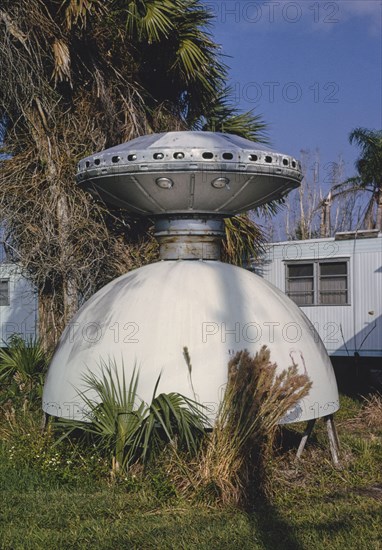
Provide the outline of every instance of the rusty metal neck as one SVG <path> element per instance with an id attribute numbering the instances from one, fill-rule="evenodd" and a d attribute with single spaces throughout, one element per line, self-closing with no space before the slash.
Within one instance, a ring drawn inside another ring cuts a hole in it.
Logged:
<path id="1" fill-rule="evenodd" d="M 164 217 L 158 217 L 155 222 L 155 234 L 160 246 L 160 260 L 176 260 L 180 259 L 187 260 L 220 260 L 221 256 L 221 241 L 224 235 L 224 219 L 220 216 L 213 217 L 209 216 L 204 217 L 199 214 L 193 218 L 192 215 L 172 215 Z"/>

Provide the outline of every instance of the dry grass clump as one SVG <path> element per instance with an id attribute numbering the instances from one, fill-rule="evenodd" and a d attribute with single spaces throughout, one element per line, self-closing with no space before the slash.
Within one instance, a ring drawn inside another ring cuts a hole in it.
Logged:
<path id="1" fill-rule="evenodd" d="M 382 431 L 382 394 L 374 394 L 369 397 L 365 398 L 365 402 L 363 405 L 359 414 L 359 420 L 366 426 L 371 429 L 380 430 Z"/>
<path id="2" fill-rule="evenodd" d="M 346 419 L 339 424 L 342 428 L 353 431 L 364 432 L 366 427 L 371 432 L 382 432 L 382 394 L 376 393 L 363 398 L 362 405 L 353 417 Z"/>
<path id="3" fill-rule="evenodd" d="M 183 492 L 196 491 L 204 497 L 209 496 L 225 505 L 241 506 L 245 508 L 252 508 L 255 495 L 267 491 L 269 468 L 277 425 L 287 412 L 301 399 L 308 394 L 311 384 L 307 376 L 299 374 L 295 365 L 276 375 L 277 364 L 270 362 L 270 351 L 264 346 L 253 358 L 247 350 L 237 353 L 228 366 L 228 380 L 224 397 L 221 403 L 214 428 L 206 439 L 196 459 L 188 464 L 175 457 L 170 467 L 172 478 Z"/>

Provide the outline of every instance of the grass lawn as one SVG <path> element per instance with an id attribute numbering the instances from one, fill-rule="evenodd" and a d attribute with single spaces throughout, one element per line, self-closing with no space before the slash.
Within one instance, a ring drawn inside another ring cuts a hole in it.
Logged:
<path id="1" fill-rule="evenodd" d="M 336 415 L 341 444 L 341 470 L 332 466 L 323 426 L 318 426 L 298 465 L 294 462 L 296 430 L 284 431 L 283 448 L 275 458 L 272 471 L 272 492 L 269 498 L 262 497 L 256 504 L 254 513 L 248 514 L 242 511 L 196 501 L 186 501 L 167 480 L 154 476 L 111 483 L 106 475 L 92 475 L 87 469 L 75 474 L 76 464 L 64 466 L 51 456 L 48 461 L 41 461 L 39 454 L 21 457 L 21 450 L 26 449 L 25 436 L 21 447 L 12 438 L 3 438 L 0 448 L 0 547 L 4 549 L 130 549 L 170 548 L 201 549 L 237 548 L 244 549 L 366 549 L 373 550 L 382 549 L 382 431 L 381 412 L 362 412 L 360 402 L 343 397 L 341 411 Z"/>

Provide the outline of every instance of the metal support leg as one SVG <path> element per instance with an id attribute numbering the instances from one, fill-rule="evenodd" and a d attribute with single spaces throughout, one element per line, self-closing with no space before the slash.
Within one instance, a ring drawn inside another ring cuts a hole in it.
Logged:
<path id="1" fill-rule="evenodd" d="M 306 429 L 303 435 L 299 446 L 297 451 L 296 458 L 296 460 L 300 458 L 305 447 L 307 441 L 310 436 L 316 422 L 316 418 L 308 421 Z"/>
<path id="2" fill-rule="evenodd" d="M 323 418 L 326 425 L 328 435 L 330 450 L 332 458 L 333 463 L 335 466 L 339 466 L 339 456 L 340 444 L 339 440 L 338 435 L 334 421 L 333 415 L 329 415 Z M 297 451 L 296 458 L 297 460 L 301 457 L 302 453 L 316 423 L 316 418 L 308 421 L 306 429 L 303 435 Z"/>
<path id="3" fill-rule="evenodd" d="M 337 430 L 334 419 L 334 417 L 332 414 L 332 427 L 335 440 L 338 452 L 338 455 L 341 447 L 340 446 L 340 441 L 339 439 Z"/>
<path id="4" fill-rule="evenodd" d="M 331 453 L 333 462 L 335 466 L 339 466 L 339 457 L 338 459 L 339 451 L 339 441 L 337 432 L 334 424 L 333 415 L 329 415 L 323 418 L 326 424 L 327 428 L 328 435 L 330 448 Z"/>

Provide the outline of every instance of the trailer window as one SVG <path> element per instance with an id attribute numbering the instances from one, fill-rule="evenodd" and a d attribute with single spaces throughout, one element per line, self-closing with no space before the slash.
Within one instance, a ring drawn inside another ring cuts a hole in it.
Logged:
<path id="1" fill-rule="evenodd" d="M 314 264 L 302 264 L 292 264 L 288 265 L 287 290 L 287 295 L 291 297 L 298 305 L 310 305 L 314 304 Z"/>
<path id="2" fill-rule="evenodd" d="M 326 305 L 343 305 L 348 303 L 348 287 L 347 266 L 347 262 L 332 262 L 328 263 L 319 263 L 319 303 Z"/>
<path id="3" fill-rule="evenodd" d="M 9 306 L 10 302 L 9 301 L 9 279 L 0 279 L 0 306 Z"/>
<path id="4" fill-rule="evenodd" d="M 349 303 L 348 280 L 348 262 L 346 261 L 329 261 L 295 262 L 286 265 L 286 293 L 298 306 L 319 305 L 345 305 Z"/>

